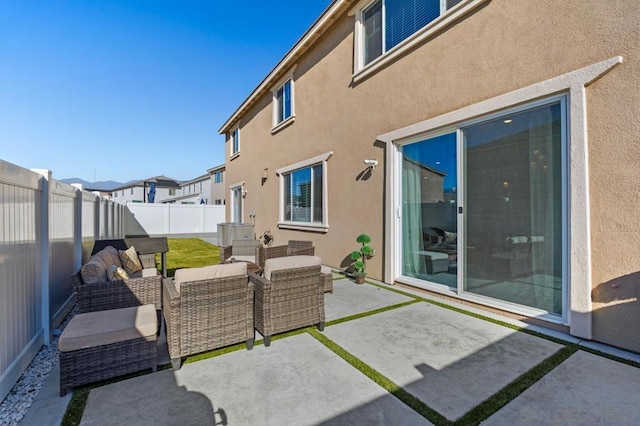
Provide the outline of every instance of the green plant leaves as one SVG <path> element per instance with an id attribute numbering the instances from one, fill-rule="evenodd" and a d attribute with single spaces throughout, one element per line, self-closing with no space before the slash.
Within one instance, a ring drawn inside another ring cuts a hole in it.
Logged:
<path id="1" fill-rule="evenodd" d="M 358 251 L 353 251 L 350 255 L 351 259 L 356 261 L 360 259 L 361 257 L 361 253 Z"/>
<path id="2" fill-rule="evenodd" d="M 356 238 L 356 242 L 363 244 L 367 244 L 371 242 L 371 237 L 366 234 L 361 234 Z"/>
<path id="3" fill-rule="evenodd" d="M 369 246 L 366 245 L 361 248 L 361 252 L 365 255 L 367 255 L 369 256 L 373 254 L 373 248 Z"/>

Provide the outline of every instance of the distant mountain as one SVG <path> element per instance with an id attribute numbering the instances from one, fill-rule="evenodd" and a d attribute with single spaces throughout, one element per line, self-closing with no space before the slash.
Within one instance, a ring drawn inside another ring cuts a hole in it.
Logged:
<path id="1" fill-rule="evenodd" d="M 106 191 L 110 191 L 115 188 L 124 185 L 124 183 L 113 181 L 107 181 L 89 182 L 79 178 L 69 178 L 65 179 L 60 179 L 61 182 L 69 184 L 81 184 L 84 188 L 94 190 Z"/>

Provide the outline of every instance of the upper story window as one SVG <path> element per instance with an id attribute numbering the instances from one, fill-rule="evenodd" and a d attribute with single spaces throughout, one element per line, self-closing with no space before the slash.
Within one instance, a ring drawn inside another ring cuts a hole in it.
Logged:
<path id="1" fill-rule="evenodd" d="M 214 174 L 214 183 L 221 183 L 223 182 L 223 178 L 222 171 L 216 171 Z"/>
<path id="2" fill-rule="evenodd" d="M 280 169 L 276 172 L 280 177 L 280 219 L 278 226 L 282 228 L 306 230 L 320 232 L 327 232 L 328 228 L 327 184 L 326 171 L 328 158 L 333 154 L 330 152 Z"/>
<path id="3" fill-rule="evenodd" d="M 240 151 L 240 134 L 239 127 L 232 131 L 231 136 L 231 156 L 232 156 L 239 153 Z"/>
<path id="4" fill-rule="evenodd" d="M 274 133 L 286 126 L 295 120 L 294 95 L 294 85 L 292 75 L 289 75 L 285 80 L 281 80 L 281 82 L 273 92 L 273 128 L 272 132 Z"/>
<path id="5" fill-rule="evenodd" d="M 176 194 L 176 189 L 174 188 L 170 188 L 169 191 L 169 196 L 175 196 Z"/>
<path id="6" fill-rule="evenodd" d="M 366 4 L 357 13 L 357 27 L 356 32 L 359 36 L 356 47 L 356 71 L 361 69 L 390 50 L 423 28 L 463 0 L 375 0 Z"/>

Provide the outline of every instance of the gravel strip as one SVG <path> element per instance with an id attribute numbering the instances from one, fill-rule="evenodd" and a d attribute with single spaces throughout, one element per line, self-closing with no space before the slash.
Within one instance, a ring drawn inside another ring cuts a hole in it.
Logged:
<path id="1" fill-rule="evenodd" d="M 0 425 L 5 425 L 16 426 L 23 418 L 34 401 L 43 384 L 60 358 L 58 347 L 59 333 L 56 333 L 49 346 L 43 346 L 7 396 L 0 405 Z M 70 312 L 58 328 L 61 332 L 78 310 L 77 304 Z"/>

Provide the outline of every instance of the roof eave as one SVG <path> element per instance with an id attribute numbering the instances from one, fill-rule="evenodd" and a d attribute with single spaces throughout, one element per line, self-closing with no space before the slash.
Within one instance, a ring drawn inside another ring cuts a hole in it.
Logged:
<path id="1" fill-rule="evenodd" d="M 273 84 L 293 65 L 298 58 L 306 52 L 337 18 L 342 13 L 344 8 L 352 4 L 354 0 L 334 0 L 327 8 L 270 72 L 218 130 L 218 134 L 224 134 L 239 120 L 240 116 L 254 104 L 268 89 Z"/>

